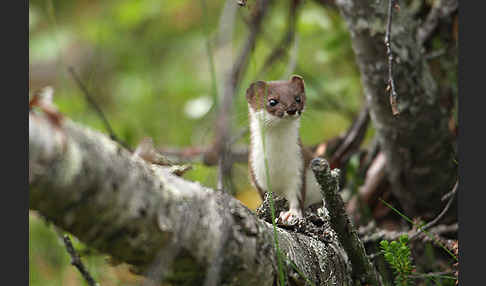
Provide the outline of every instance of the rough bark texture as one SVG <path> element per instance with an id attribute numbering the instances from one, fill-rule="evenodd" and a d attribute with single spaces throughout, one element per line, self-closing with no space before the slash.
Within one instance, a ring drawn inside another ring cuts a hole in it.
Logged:
<path id="1" fill-rule="evenodd" d="M 376 285 L 384 285 L 382 278 L 371 263 L 367 255 L 363 244 L 360 240 L 357 232 L 350 220 L 345 210 L 344 203 L 341 197 L 338 193 L 339 189 L 339 181 L 340 173 L 339 169 L 331 170 L 328 162 L 322 158 L 316 158 L 311 161 L 311 167 L 321 187 L 321 192 L 326 203 L 326 207 L 329 212 L 330 221 L 332 227 L 337 233 L 341 244 L 345 250 L 351 262 L 353 271 L 352 275 L 354 280 L 362 281 L 367 284 Z"/>
<path id="2" fill-rule="evenodd" d="M 388 1 L 336 0 L 337 5 L 349 28 L 353 47 L 360 70 L 365 94 L 370 110 L 370 114 L 389 165 L 387 169 L 388 177 L 392 184 L 392 192 L 400 201 L 401 205 L 408 216 L 433 217 L 439 213 L 443 205 L 440 200 L 441 196 L 452 189 L 457 177 L 457 166 L 453 159 L 454 155 L 451 134 L 448 128 L 450 113 L 440 102 L 442 96 L 429 70 L 416 37 L 418 24 L 405 3 L 400 2 L 400 11 L 394 10 L 391 39 L 391 45 L 394 56 L 397 60 L 393 66 L 393 74 L 397 90 L 400 115 L 393 117 L 386 88 L 388 73 L 388 68 L 384 42 Z"/>
<path id="3" fill-rule="evenodd" d="M 152 165 L 133 155 L 102 134 L 82 127 L 64 119 L 59 126 L 48 120 L 44 115 L 30 112 L 29 117 L 29 208 L 37 211 L 56 225 L 73 234 L 89 246 L 111 255 L 116 259 L 133 265 L 138 272 L 157 280 L 161 278 L 178 284 L 191 285 L 202 285 L 208 269 L 216 261 L 220 260 L 219 284 L 230 285 L 277 285 L 277 267 L 273 241 L 272 225 L 256 218 L 252 212 L 231 196 L 204 187 L 171 174 L 169 168 Z M 280 249 L 288 259 L 292 260 L 306 277 L 316 285 L 351 285 L 350 272 L 342 249 L 336 240 L 325 243 L 300 234 L 278 228 L 278 236 Z M 303 285 L 305 280 L 289 267 L 286 277 L 298 285 Z M 223 226 L 227 228 L 226 237 L 222 240 Z"/>

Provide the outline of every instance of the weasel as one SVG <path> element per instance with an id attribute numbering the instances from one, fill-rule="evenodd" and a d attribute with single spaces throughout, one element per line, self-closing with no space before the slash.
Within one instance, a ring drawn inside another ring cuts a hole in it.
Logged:
<path id="1" fill-rule="evenodd" d="M 312 155 L 309 151 L 303 148 L 299 134 L 300 118 L 304 110 L 306 98 L 303 78 L 294 74 L 288 81 L 259 81 L 252 83 L 246 92 L 246 98 L 248 103 L 250 131 L 249 168 L 250 179 L 253 185 L 258 191 L 263 200 L 264 192 L 271 191 L 286 198 L 289 204 L 289 211 L 281 212 L 279 216 L 285 224 L 295 218 L 302 218 L 304 209 L 311 205 L 322 201 L 320 188 L 312 171 L 309 166 Z"/>

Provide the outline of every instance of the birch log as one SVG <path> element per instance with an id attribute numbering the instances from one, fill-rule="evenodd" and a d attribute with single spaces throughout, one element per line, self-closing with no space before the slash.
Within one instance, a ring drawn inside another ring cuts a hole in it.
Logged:
<path id="1" fill-rule="evenodd" d="M 199 285 L 208 278 L 208 270 L 217 261 L 220 266 L 216 272 L 218 285 L 275 285 L 278 275 L 272 225 L 257 218 L 252 212 L 231 196 L 207 188 L 195 182 L 191 182 L 171 174 L 168 168 L 149 164 L 130 153 L 102 134 L 74 123 L 66 118 L 57 126 L 43 115 L 30 112 L 29 117 L 29 208 L 38 212 L 57 226 L 73 234 L 87 245 L 110 255 L 115 259 L 133 265 L 136 272 L 157 280 L 171 281 L 176 284 Z M 349 267 L 344 252 L 337 241 L 325 243 L 298 233 L 288 231 L 278 228 L 279 246 L 287 261 L 293 261 L 303 276 L 316 285 L 352 285 Z M 300 283 L 306 279 L 289 267 L 286 271 L 287 278 Z"/>

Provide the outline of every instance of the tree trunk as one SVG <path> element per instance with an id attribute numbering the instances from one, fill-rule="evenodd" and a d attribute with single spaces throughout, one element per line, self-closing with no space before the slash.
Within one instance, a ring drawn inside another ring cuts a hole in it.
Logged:
<path id="1" fill-rule="evenodd" d="M 429 218 L 438 214 L 443 206 L 440 197 L 451 190 L 457 178 L 457 165 L 454 161 L 454 151 L 452 147 L 452 135 L 447 125 L 451 116 L 450 110 L 441 104 L 441 92 L 432 76 L 417 39 L 418 20 L 414 18 L 406 4 L 400 1 L 400 10 L 393 9 L 393 18 L 391 38 L 391 46 L 394 57 L 398 60 L 393 64 L 393 72 L 398 98 L 399 115 L 394 116 L 390 106 L 389 93 L 386 89 L 388 81 L 388 67 L 386 51 L 384 44 L 388 1 L 336 0 L 337 5 L 349 28 L 353 47 L 360 70 L 366 99 L 370 108 L 370 114 L 381 145 L 387 157 L 388 177 L 392 185 L 392 191 L 408 216 L 420 215 L 424 218 Z M 448 212 L 455 218 L 455 212 Z"/>

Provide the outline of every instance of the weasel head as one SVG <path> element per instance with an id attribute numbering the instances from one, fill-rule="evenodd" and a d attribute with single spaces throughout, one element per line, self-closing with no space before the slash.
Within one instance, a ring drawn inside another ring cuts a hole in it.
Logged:
<path id="1" fill-rule="evenodd" d="M 300 76 L 294 75 L 287 81 L 273 81 L 267 82 L 263 81 L 259 81 L 252 83 L 246 92 L 246 97 L 250 110 L 256 113 L 260 113 L 260 112 L 270 114 L 270 117 L 277 121 L 288 120 L 294 120 L 300 117 L 304 109 L 306 100 L 304 84 L 304 80 Z"/>

